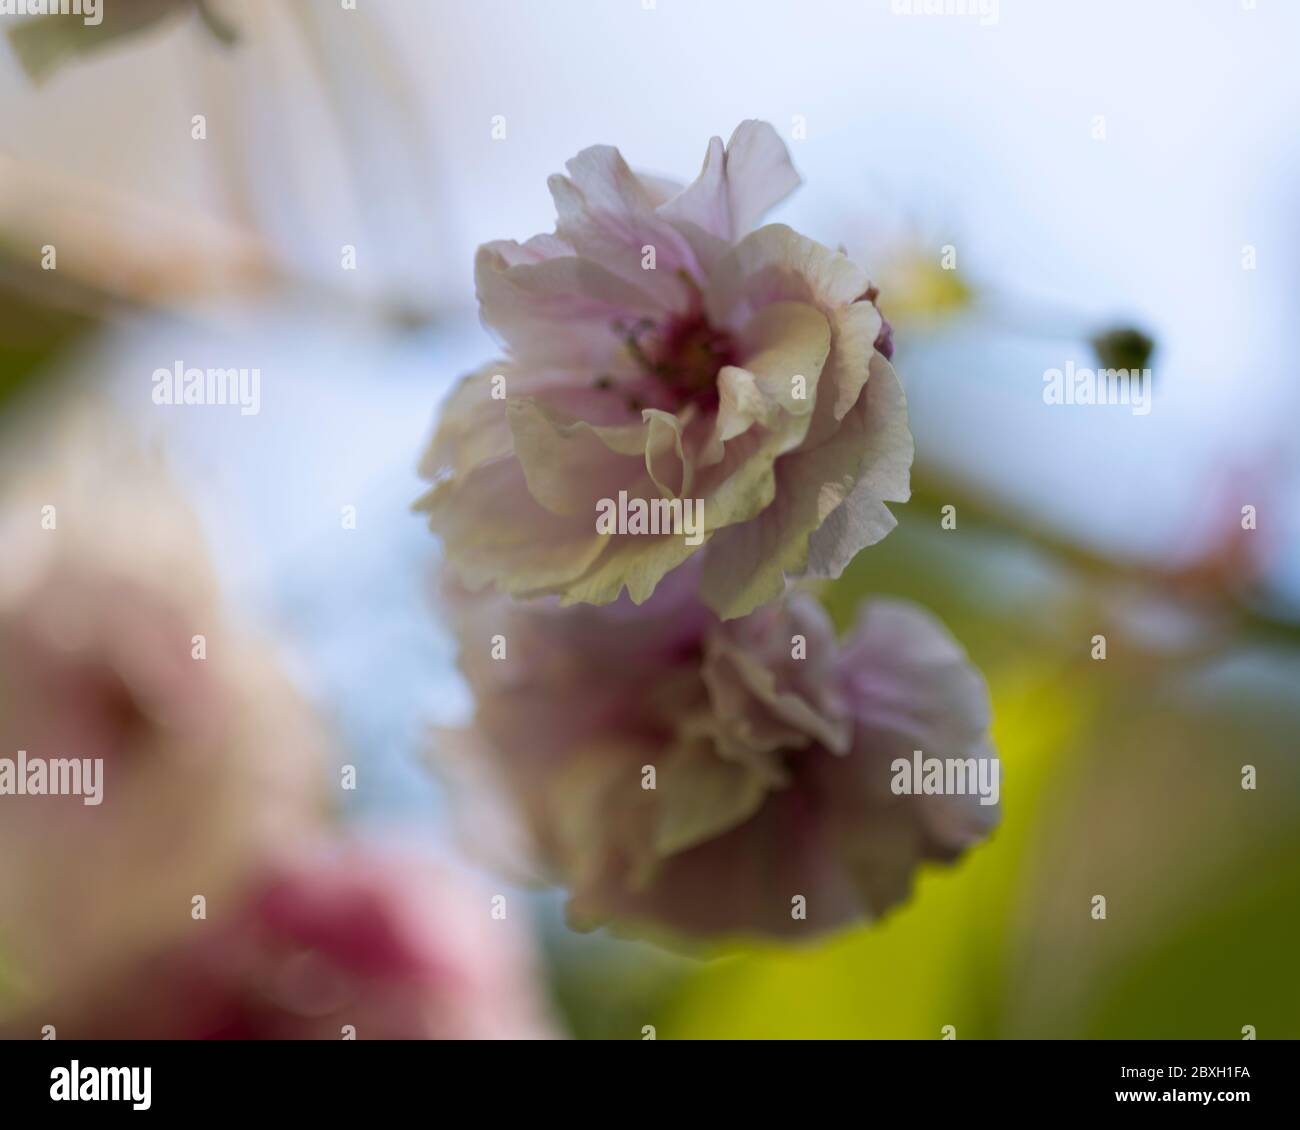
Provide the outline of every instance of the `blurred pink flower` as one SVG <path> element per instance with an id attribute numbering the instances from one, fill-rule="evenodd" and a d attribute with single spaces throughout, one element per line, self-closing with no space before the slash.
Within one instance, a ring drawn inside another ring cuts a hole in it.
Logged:
<path id="1" fill-rule="evenodd" d="M 912 449 L 903 393 L 889 361 L 889 335 L 869 279 L 852 261 L 778 224 L 750 229 L 799 183 L 783 143 L 769 124 L 747 120 L 725 145 L 712 138 L 698 179 L 685 189 L 633 173 L 615 148 L 584 149 L 550 185 L 558 213 L 556 234 L 485 244 L 476 257 L 476 280 L 483 321 L 503 342 L 507 356 L 466 377 L 449 399 L 421 471 L 435 484 L 418 504 L 444 542 L 447 560 L 468 585 L 492 584 L 514 596 L 557 594 L 567 603 L 609 604 L 625 589 L 636 604 L 645 601 L 665 575 L 701 550 L 700 590 L 705 601 L 724 618 L 741 616 L 781 593 L 786 575 L 836 576 L 859 550 L 883 538 L 896 523 L 884 502 L 907 500 Z M 700 500 L 704 537 L 597 530 L 597 507 L 624 492 L 630 500 Z"/>
<path id="2" fill-rule="evenodd" d="M 514 906 L 503 920 L 492 916 L 491 897 L 419 857 L 375 852 L 351 846 L 317 849 L 262 875 L 236 898 L 214 906 L 209 921 L 191 923 L 186 937 L 141 961 L 111 971 L 98 985 L 62 995 L 4 1029 L 5 1036 L 36 1035 L 42 1025 L 53 1024 L 60 1039 L 535 1039 L 555 1036 L 534 976 L 528 926 Z"/>
<path id="3" fill-rule="evenodd" d="M 881 600 L 868 604 L 856 629 L 840 644 L 819 604 L 800 592 L 737 621 L 722 622 L 694 597 L 690 577 L 673 577 L 637 615 L 627 603 L 562 611 L 553 604 L 518 605 L 496 596 L 462 596 L 452 604 L 464 672 L 478 700 L 474 728 L 443 734 L 434 761 L 461 790 L 463 814 L 491 834 L 490 852 L 501 852 L 505 822 L 489 817 L 493 790 L 506 793 L 525 838 L 501 863 L 526 872 L 528 852 L 540 863 L 540 877 L 570 889 L 569 920 L 580 929 L 611 922 L 624 933 L 713 937 L 754 934 L 806 937 L 888 909 L 907 895 L 918 862 L 953 859 L 989 832 L 999 810 L 977 795 L 895 795 L 893 763 L 921 749 L 926 757 L 961 759 L 991 772 L 988 697 L 983 680 L 941 624 L 911 604 Z M 791 913 L 796 895 L 805 899 L 806 919 Z"/>
<path id="4" fill-rule="evenodd" d="M 98 795 L 0 795 L 0 966 L 19 1006 L 190 929 L 193 897 L 217 901 L 279 845 L 316 830 L 325 814 L 325 743 L 317 723 L 268 655 L 232 629 L 219 607 L 198 524 L 157 462 L 141 457 L 101 405 L 74 417 L 58 417 L 52 435 L 40 435 L 41 451 L 10 451 L 0 508 L 6 567 L 0 581 L 0 772 L 16 775 L 21 764 L 69 759 L 103 768 L 77 776 L 97 779 Z"/>

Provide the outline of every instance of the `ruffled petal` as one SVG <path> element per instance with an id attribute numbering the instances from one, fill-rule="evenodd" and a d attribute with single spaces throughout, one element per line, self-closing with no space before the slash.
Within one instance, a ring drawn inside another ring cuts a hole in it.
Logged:
<path id="1" fill-rule="evenodd" d="M 884 502 L 905 502 L 910 496 L 910 470 L 915 446 L 907 422 L 906 403 L 901 385 L 889 363 L 877 353 L 872 362 L 873 374 L 861 399 L 865 412 L 861 429 L 862 455 L 853 489 L 809 536 L 806 576 L 836 579 L 860 550 L 883 539 L 897 524 Z"/>
<path id="2" fill-rule="evenodd" d="M 689 242 L 672 224 L 655 213 L 655 197 L 612 146 L 592 146 L 565 164 L 570 176 L 553 175 L 548 182 L 557 209 L 557 234 L 574 248 L 578 255 L 601 265 L 605 270 L 652 296 L 660 313 L 686 308 L 692 294 L 691 285 L 680 277 L 681 272 L 698 279 L 704 272 Z M 654 267 L 647 268 L 647 249 L 654 249 Z"/>
<path id="3" fill-rule="evenodd" d="M 469 475 L 437 485 L 416 503 L 416 509 L 427 514 L 431 529 L 442 538 L 446 559 L 467 584 L 479 587 L 492 583 L 511 595 L 526 596 L 553 590 L 583 574 L 603 551 L 603 539 L 595 533 L 593 516 L 562 518 L 545 510 L 530 494 L 519 462 L 502 458 L 475 468 Z"/>
<path id="4" fill-rule="evenodd" d="M 688 849 L 724 833 L 748 820 L 761 806 L 767 794 L 767 786 L 744 766 L 719 759 L 707 742 L 690 741 L 680 744 L 657 768 L 656 787 L 657 797 L 654 848 L 657 854 L 666 857 Z"/>
<path id="5" fill-rule="evenodd" d="M 509 370 L 506 364 L 497 362 L 486 365 L 463 378 L 442 405 L 438 428 L 419 466 L 420 476 L 435 482 L 451 477 L 465 474 L 481 463 L 510 454 L 512 442 L 503 399 L 493 397 L 493 379 L 497 374 L 504 376 Z"/>
<path id="6" fill-rule="evenodd" d="M 742 327 L 757 310 L 772 303 L 786 301 L 805 303 L 826 311 L 851 304 L 870 285 L 866 274 L 849 258 L 799 234 L 783 224 L 766 225 L 744 237 L 727 252 L 711 275 L 705 293 L 706 308 L 712 325 Z"/>
<path id="7" fill-rule="evenodd" d="M 691 225 L 727 243 L 733 242 L 752 228 L 768 210 L 789 195 L 801 182 L 790 160 L 787 148 L 769 123 L 749 119 L 738 126 L 724 149 L 721 138 L 710 139 L 702 170 L 697 179 L 679 195 L 660 208 L 660 215 Z"/>
<path id="8" fill-rule="evenodd" d="M 597 504 L 600 499 L 615 497 L 639 476 L 648 440 L 648 427 L 643 421 L 620 427 L 594 426 L 583 420 L 565 417 L 527 397 L 509 401 L 507 412 L 516 454 L 532 497 L 553 514 L 590 522 L 594 531 Z"/>
<path id="9" fill-rule="evenodd" d="M 479 249 L 474 268 L 482 322 L 508 345 L 515 363 L 571 365 L 598 374 L 622 345 L 617 326 L 661 315 L 663 306 L 651 293 L 589 259 L 570 254 L 535 260 L 521 259 L 517 245 L 488 244 Z"/>

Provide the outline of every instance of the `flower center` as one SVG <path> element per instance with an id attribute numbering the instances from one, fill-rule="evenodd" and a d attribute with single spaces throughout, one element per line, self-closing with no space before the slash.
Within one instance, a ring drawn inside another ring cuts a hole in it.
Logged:
<path id="1" fill-rule="evenodd" d="M 736 363 L 738 359 L 735 345 L 729 333 L 711 327 L 703 313 L 699 311 L 673 319 L 663 337 L 658 376 L 681 401 L 706 401 L 708 407 L 717 402 L 716 382 L 719 370 L 724 366 Z"/>
<path id="2" fill-rule="evenodd" d="M 619 327 L 629 353 L 650 382 L 651 399 L 666 399 L 674 410 L 693 403 L 706 410 L 716 407 L 718 398 L 716 386 L 717 374 L 723 366 L 737 363 L 739 354 L 731 335 L 710 325 L 703 311 L 697 308 L 674 317 L 661 327 L 648 322 L 641 322 L 629 328 Z"/>

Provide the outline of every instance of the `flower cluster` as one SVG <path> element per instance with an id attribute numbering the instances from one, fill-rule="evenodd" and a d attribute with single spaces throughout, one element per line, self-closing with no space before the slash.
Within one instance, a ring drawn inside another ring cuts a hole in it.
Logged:
<path id="1" fill-rule="evenodd" d="M 450 610 L 478 713 L 470 730 L 442 735 L 436 762 L 464 786 L 460 804 L 504 846 L 509 822 L 484 823 L 483 790 L 506 798 L 533 869 L 569 890 L 572 923 L 671 936 L 800 935 L 880 913 L 905 895 L 918 860 L 954 858 L 996 822 L 996 798 L 892 789 L 890 767 L 920 751 L 974 768 L 993 761 L 985 684 L 946 631 L 924 611 L 893 602 L 871 602 L 853 634 L 840 644 L 816 602 L 789 587 L 792 577 L 835 578 L 859 551 L 884 537 L 896 523 L 886 504 L 908 499 L 912 441 L 876 287 L 850 258 L 760 217 L 799 183 L 784 145 L 769 124 L 749 121 L 709 145 L 700 176 L 686 188 L 633 172 L 614 148 L 584 149 L 550 185 L 558 215 L 555 234 L 482 246 L 475 267 L 482 318 L 506 354 L 463 379 L 448 400 L 421 469 L 433 486 L 417 504 L 443 542 Z M 611 526 L 615 498 L 619 514 L 651 515 L 637 526 Z M 681 513 L 700 521 L 686 530 L 653 520 Z"/>

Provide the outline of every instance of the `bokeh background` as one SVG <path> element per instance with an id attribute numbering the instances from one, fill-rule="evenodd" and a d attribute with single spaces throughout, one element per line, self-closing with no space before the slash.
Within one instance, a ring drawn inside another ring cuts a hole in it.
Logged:
<path id="1" fill-rule="evenodd" d="M 775 217 L 860 259 L 880 285 L 918 445 L 913 494 L 894 533 L 820 593 L 841 626 L 868 593 L 915 597 L 945 620 L 990 681 L 1004 775 L 1002 827 L 956 867 L 926 870 L 912 899 L 882 922 L 800 948 L 748 948 L 705 963 L 565 927 L 558 895 L 527 894 L 559 1027 L 577 1037 L 811 1037 L 998 1038 L 1300 1036 L 1300 453 L 1293 317 L 1299 299 L 1300 76 L 1294 66 L 1300 7 L 1277 0 L 1054 3 L 1007 0 L 969 16 L 909 14 L 887 0 L 359 0 L 116 2 L 140 16 L 126 32 L 34 57 L 0 44 L 0 440 L 57 460 L 66 419 L 92 400 L 143 449 L 162 453 L 201 524 L 227 610 L 270 645 L 331 736 L 333 765 L 357 765 L 359 787 L 336 796 L 337 820 L 363 833 L 400 833 L 458 861 L 444 793 L 422 763 L 436 726 L 465 721 L 471 707 L 431 600 L 437 547 L 410 505 L 422 489 L 414 469 L 440 399 L 493 346 L 476 320 L 471 267 L 475 245 L 552 228 L 545 177 L 586 144 L 615 143 L 636 168 L 690 180 L 709 139 L 748 117 L 767 118 L 787 140 L 805 185 Z M 1133 328 L 1152 342 L 1153 410 L 1044 404 L 1045 369 L 1095 365 L 1107 332 Z M 151 373 L 176 362 L 261 369 L 261 414 L 153 405 Z M 41 270 L 42 246 L 58 247 L 58 270 Z M 1107 921 L 1089 917 L 1093 895 L 1107 895 Z M 1097 633 L 1107 635 L 1107 659 L 1090 658 Z"/>

